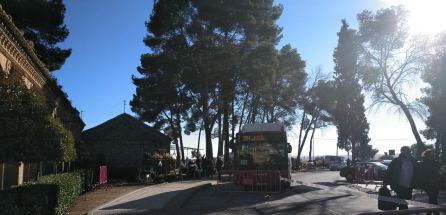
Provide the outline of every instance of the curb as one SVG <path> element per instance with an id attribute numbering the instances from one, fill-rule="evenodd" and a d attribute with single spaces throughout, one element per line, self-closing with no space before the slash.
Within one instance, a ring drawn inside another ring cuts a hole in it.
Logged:
<path id="1" fill-rule="evenodd" d="M 164 207 L 164 209 L 170 209 L 168 210 L 174 209 L 178 209 L 183 207 L 189 201 L 191 196 L 204 189 L 208 188 L 212 186 L 212 183 L 208 182 L 210 183 L 205 183 L 179 192 L 179 194 L 178 194 L 168 202 L 166 204 Z"/>

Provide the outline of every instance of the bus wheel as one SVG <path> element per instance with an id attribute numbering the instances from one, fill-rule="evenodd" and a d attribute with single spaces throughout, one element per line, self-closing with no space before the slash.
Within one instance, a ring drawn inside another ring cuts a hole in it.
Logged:
<path id="1" fill-rule="evenodd" d="M 282 190 L 285 190 L 290 188 L 291 187 L 291 183 L 289 182 L 286 182 L 282 183 Z"/>
<path id="2" fill-rule="evenodd" d="M 353 180 L 353 175 L 350 173 L 348 173 L 345 177 L 347 181 L 347 182 L 351 183 Z"/>

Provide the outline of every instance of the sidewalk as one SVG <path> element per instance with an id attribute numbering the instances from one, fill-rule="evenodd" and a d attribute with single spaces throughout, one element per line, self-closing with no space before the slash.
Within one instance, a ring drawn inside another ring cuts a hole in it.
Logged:
<path id="1" fill-rule="evenodd" d="M 178 208 L 195 192 L 200 189 L 210 186 L 215 181 L 184 181 L 178 182 L 166 183 L 142 188 L 127 194 L 94 209 L 88 213 L 89 215 L 122 214 L 129 213 L 134 214 L 136 213 L 141 214 L 148 213 L 153 210 L 157 210 L 165 208 Z"/>

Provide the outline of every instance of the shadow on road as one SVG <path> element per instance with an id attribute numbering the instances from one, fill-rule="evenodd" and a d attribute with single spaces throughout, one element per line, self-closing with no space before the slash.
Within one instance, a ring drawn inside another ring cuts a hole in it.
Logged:
<path id="1" fill-rule="evenodd" d="M 335 214 L 329 210 L 325 203 L 329 201 L 343 198 L 352 196 L 350 195 L 340 195 L 310 200 L 304 202 L 292 203 L 287 203 L 283 204 L 275 205 L 266 204 L 255 208 L 260 211 L 264 214 L 280 214 L 294 212 L 292 213 L 300 212 L 304 212 L 314 214 Z"/>

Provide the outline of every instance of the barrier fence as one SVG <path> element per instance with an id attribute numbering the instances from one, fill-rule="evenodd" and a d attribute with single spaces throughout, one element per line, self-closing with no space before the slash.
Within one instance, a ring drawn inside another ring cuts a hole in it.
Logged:
<path id="1" fill-rule="evenodd" d="M 362 183 L 367 185 L 371 184 L 375 185 L 375 189 L 382 186 L 385 172 L 377 168 L 369 167 L 371 168 L 361 167 L 355 167 L 354 170 L 354 176 L 353 183 Z"/>
<path id="2" fill-rule="evenodd" d="M 280 192 L 282 188 L 281 175 L 281 171 L 261 170 L 234 170 L 230 171 L 227 171 L 222 174 L 215 187 L 218 191 L 227 192 L 253 192 L 272 193 L 276 193 Z"/>
<path id="3" fill-rule="evenodd" d="M 441 214 L 446 214 L 446 208 L 444 207 L 442 208 L 422 208 L 410 209 L 402 210 L 388 211 L 374 212 L 362 213 L 358 215 L 395 215 L 406 214 L 404 215 L 411 214 L 436 214 L 434 213 Z"/>

